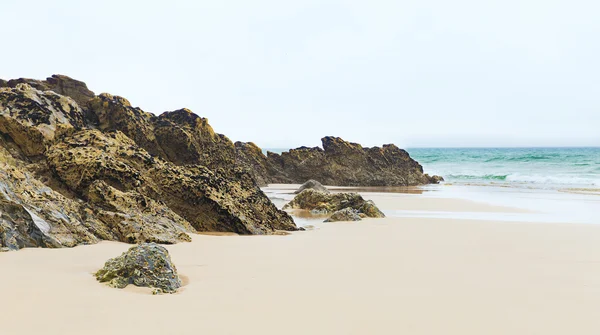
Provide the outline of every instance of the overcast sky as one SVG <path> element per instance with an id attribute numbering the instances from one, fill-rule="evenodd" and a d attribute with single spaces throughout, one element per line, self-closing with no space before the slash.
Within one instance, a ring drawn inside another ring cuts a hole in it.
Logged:
<path id="1" fill-rule="evenodd" d="M 322 136 L 333 135 L 366 145 L 394 143 L 404 147 L 439 146 L 600 146 L 600 3 L 592 0 L 501 0 L 331 1 L 327 0 L 287 1 L 206 1 L 184 0 L 154 1 L 43 1 L 1 0 L 0 17 L 3 28 L 0 52 L 0 78 L 43 78 L 58 72 L 85 81 L 95 93 L 108 92 L 126 97 L 135 106 L 156 114 L 185 107 L 208 119 L 217 132 L 225 134 L 233 140 L 252 141 L 263 147 L 318 146 Z"/>

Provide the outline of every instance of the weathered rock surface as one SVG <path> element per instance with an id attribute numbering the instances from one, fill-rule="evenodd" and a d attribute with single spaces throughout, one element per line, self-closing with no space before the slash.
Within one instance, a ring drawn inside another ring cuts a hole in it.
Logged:
<path id="1" fill-rule="evenodd" d="M 419 185 L 439 182 L 441 177 L 433 178 L 424 173 L 421 165 L 410 157 L 408 153 L 392 144 L 388 144 L 381 147 L 364 148 L 359 144 L 347 142 L 338 137 L 324 137 L 322 141 L 323 149 L 317 147 L 311 148 L 303 147 L 278 154 L 269 152 L 267 156 L 270 177 L 272 182 L 283 183 L 301 183 L 309 179 L 316 179 L 327 185 L 348 186 L 404 186 Z"/>
<path id="2" fill-rule="evenodd" d="M 359 215 L 363 213 L 365 217 L 381 218 L 385 216 L 375 205 L 372 201 L 366 201 L 359 193 L 327 193 L 311 189 L 307 189 L 298 194 L 294 199 L 283 207 L 285 209 L 300 209 L 309 210 L 314 213 L 323 214 L 328 214 L 348 208 L 356 210 Z"/>
<path id="3" fill-rule="evenodd" d="M 174 243 L 191 240 L 188 233 L 203 231 L 219 231 L 246 234 L 271 234 L 281 230 L 297 230 L 294 222 L 286 212 L 278 210 L 258 187 L 247 169 L 235 165 L 235 147 L 226 137 L 214 133 L 206 121 L 185 110 L 168 113 L 161 117 L 155 117 L 131 106 L 127 100 L 106 94 L 90 99 L 85 91 L 78 90 L 79 85 L 62 82 L 61 76 L 45 81 L 22 79 L 6 82 L 6 87 L 0 88 L 0 250 L 11 250 L 27 247 L 67 247 L 107 240 L 116 240 L 131 243 L 155 242 Z M 187 132 L 190 146 L 181 146 L 182 155 L 177 156 L 180 139 L 164 140 L 177 131 Z M 75 96 L 78 91 L 87 105 L 84 112 L 71 97 L 58 94 L 52 90 L 61 90 Z M 186 153 L 199 153 L 199 159 L 185 158 Z M 198 164 L 201 160 L 213 164 L 214 169 Z M 219 154 L 219 145 L 229 148 Z M 132 139 L 115 127 L 128 132 Z M 154 155 L 144 149 L 154 150 Z"/>
<path id="4" fill-rule="evenodd" d="M 271 181 L 268 171 L 266 158 L 261 149 L 255 144 L 251 142 L 235 142 L 235 150 L 236 158 L 235 165 L 247 169 L 248 171 L 260 186 L 267 186 Z"/>
<path id="5" fill-rule="evenodd" d="M 298 194 L 300 193 L 306 189 L 311 189 L 322 192 L 329 193 L 329 192 L 326 187 L 317 181 L 313 179 L 309 180 L 303 184 L 293 193 Z"/>
<path id="6" fill-rule="evenodd" d="M 335 212 L 327 219 L 323 222 L 328 222 L 349 221 L 358 221 L 362 220 L 360 213 L 358 210 L 351 208 L 348 207 L 337 211 Z"/>
<path id="7" fill-rule="evenodd" d="M 98 243 L 102 236 L 108 239 L 112 239 L 103 224 L 92 216 L 88 208 L 85 204 L 69 199 L 48 187 L 33 176 L 22 167 L 18 168 L 6 163 L 0 163 L 0 247 L 5 247 L 12 250 L 28 247 L 70 247 L 80 244 Z"/>
<path id="8" fill-rule="evenodd" d="M 25 83 L 40 91 L 52 91 L 61 95 L 71 97 L 81 108 L 85 107 L 87 101 L 95 96 L 94 92 L 90 91 L 85 83 L 71 78 L 67 76 L 55 74 L 43 81 L 39 80 L 24 78 L 9 80 L 5 85 L 9 87 L 16 87 L 18 84 Z M 0 87 L 2 87 L 1 82 Z"/>
<path id="9" fill-rule="evenodd" d="M 130 284 L 142 287 L 147 287 L 154 288 L 153 294 L 162 293 L 175 293 L 181 286 L 181 280 L 167 250 L 163 247 L 154 243 L 145 243 L 131 248 L 120 256 L 109 260 L 105 263 L 104 267 L 94 274 L 99 282 L 107 282 L 109 286 L 117 288 L 124 288 Z"/>
<path id="10" fill-rule="evenodd" d="M 30 156 L 43 154 L 48 143 L 52 141 L 56 135 L 69 129 L 84 127 L 83 112 L 71 98 L 49 91 L 43 92 L 36 89 L 27 84 L 21 83 L 12 88 L 0 88 L 0 133 L 7 135 L 18 145 L 25 155 Z"/>
<path id="11" fill-rule="evenodd" d="M 120 131 L 133 140 L 140 147 L 146 150 L 152 155 L 174 163 L 178 165 L 202 165 L 214 170 L 219 168 L 228 169 L 234 167 L 235 159 L 235 151 L 234 144 L 225 136 L 214 132 L 207 119 L 198 116 L 187 109 L 182 109 L 170 112 L 166 112 L 158 116 L 146 112 L 137 107 L 132 107 L 129 101 L 124 98 L 104 93 L 92 99 L 89 103 L 90 112 L 96 117 L 98 128 L 103 131 Z"/>
<path id="12" fill-rule="evenodd" d="M 223 176 L 199 165 L 178 166 L 154 157 L 139 147 L 121 132 L 103 133 L 97 130 L 82 130 L 51 147 L 48 153 L 48 163 L 61 180 L 75 192 L 84 193 L 92 182 L 102 180 L 115 188 L 124 192 L 133 191 L 166 204 L 170 209 L 188 221 L 197 231 L 210 231 L 233 232 L 243 234 L 268 234 L 278 230 L 296 230 L 293 220 L 284 212 L 277 209 L 256 185 L 251 177 L 243 171 L 238 171 L 234 178 L 227 179 L 232 175 Z"/>

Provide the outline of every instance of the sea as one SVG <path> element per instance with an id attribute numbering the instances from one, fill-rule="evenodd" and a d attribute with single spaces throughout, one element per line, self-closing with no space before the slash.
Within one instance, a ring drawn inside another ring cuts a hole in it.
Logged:
<path id="1" fill-rule="evenodd" d="M 410 155 L 422 165 L 426 173 L 444 176 L 446 183 L 461 185 L 496 186 L 503 186 L 523 188 L 563 189 L 568 190 L 593 190 L 600 189 L 600 147 L 579 147 L 577 148 L 419 148 L 407 149 Z"/>

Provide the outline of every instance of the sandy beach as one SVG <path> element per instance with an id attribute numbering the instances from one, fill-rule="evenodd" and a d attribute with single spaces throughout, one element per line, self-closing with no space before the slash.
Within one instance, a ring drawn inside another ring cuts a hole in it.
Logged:
<path id="1" fill-rule="evenodd" d="M 192 242 L 167 246 L 185 284 L 177 294 L 152 296 L 150 290 L 130 286 L 124 290 L 113 289 L 98 283 L 92 275 L 107 259 L 118 255 L 131 246 L 122 243 L 108 242 L 69 249 L 26 249 L 16 252 L 0 253 L 2 312 L 2 335 L 43 334 L 310 334 L 597 334 L 600 330 L 597 315 L 600 303 L 600 226 L 587 224 L 387 217 L 354 223 L 317 224 L 314 229 L 285 236 L 225 236 L 195 235 Z M 477 212 L 524 211 L 474 201 L 408 195 L 365 193 L 385 209 L 446 210 Z"/>

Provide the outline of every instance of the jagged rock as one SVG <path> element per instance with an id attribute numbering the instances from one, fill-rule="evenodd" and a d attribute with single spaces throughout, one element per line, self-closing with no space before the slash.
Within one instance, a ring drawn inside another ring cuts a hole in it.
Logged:
<path id="1" fill-rule="evenodd" d="M 364 214 L 365 216 L 378 218 L 385 217 L 383 213 L 376 207 L 372 201 L 366 201 L 362 196 L 357 193 L 327 193 L 311 189 L 306 189 L 299 194 L 290 202 L 283 207 L 285 209 L 304 209 L 323 214 L 332 213 L 347 208 L 357 210 L 359 214 Z"/>
<path id="2" fill-rule="evenodd" d="M 284 212 L 277 209 L 257 186 L 252 178 L 241 169 L 224 175 L 202 166 L 178 166 L 154 157 L 139 147 L 121 132 L 103 133 L 97 130 L 82 130 L 49 148 L 47 155 L 49 164 L 58 177 L 75 192 L 84 193 L 95 180 L 103 180 L 109 185 L 124 192 L 135 191 L 142 195 L 164 203 L 174 212 L 186 220 L 197 230 L 231 232 L 242 234 L 269 234 L 279 230 L 296 230 L 293 220 Z"/>
<path id="3" fill-rule="evenodd" d="M 28 247 L 70 247 L 80 244 L 89 244 L 98 242 L 100 236 L 111 239 L 110 235 L 102 235 L 103 224 L 88 212 L 86 205 L 65 197 L 51 189 L 38 180 L 22 167 L 17 167 L 4 163 L 0 163 L 0 227 L 0 247 L 6 247 L 12 250 Z"/>
<path id="4" fill-rule="evenodd" d="M 50 227 L 43 219 L 41 219 L 21 205 L 11 201 L 4 200 L 0 200 L 0 244 L 9 250 L 16 250 L 26 247 L 35 247 L 39 246 L 46 247 L 55 247 L 60 244 L 48 235 Z"/>
<path id="5" fill-rule="evenodd" d="M 91 113 L 94 114 L 98 121 L 97 128 L 102 131 L 112 131 L 119 130 L 141 147 L 153 155 L 161 157 L 165 155 L 154 137 L 154 129 L 152 122 L 155 116 L 142 110 L 137 107 L 132 107 L 129 101 L 124 98 L 105 93 L 103 93 L 89 101 L 88 105 Z"/>
<path id="6" fill-rule="evenodd" d="M 213 170 L 221 169 L 228 170 L 234 166 L 235 160 L 235 148 L 233 143 L 224 135 L 215 133 L 213 129 L 209 124 L 207 119 L 200 117 L 189 110 L 184 108 L 179 110 L 164 113 L 157 117 L 155 121 L 155 131 L 157 139 L 159 143 L 166 155 L 166 159 L 178 165 L 192 165 L 196 164 L 205 166 Z"/>
<path id="7" fill-rule="evenodd" d="M 6 86 L 15 87 L 19 84 L 25 83 L 41 91 L 53 91 L 58 94 L 72 98 L 80 107 L 85 108 L 87 101 L 95 96 L 94 92 L 90 91 L 85 83 L 71 78 L 67 76 L 55 74 L 43 81 L 25 78 L 13 79 L 6 82 Z M 2 87 L 1 82 L 0 87 Z"/>
<path id="8" fill-rule="evenodd" d="M 267 163 L 266 158 L 259 147 L 255 144 L 251 142 L 235 142 L 236 166 L 246 167 L 258 184 L 260 186 L 267 186 L 271 179 L 268 173 Z"/>
<path id="9" fill-rule="evenodd" d="M 323 149 L 316 147 L 312 148 L 302 147 L 290 150 L 281 154 L 267 153 L 267 164 L 272 182 L 287 183 L 300 183 L 310 179 L 316 179 L 328 185 L 349 186 L 403 186 L 427 184 L 435 182 L 439 179 L 424 174 L 422 167 L 419 163 L 410 158 L 408 153 L 392 144 L 384 145 L 380 147 L 364 148 L 359 144 L 347 142 L 338 137 L 324 137 L 322 141 Z"/>
<path id="10" fill-rule="evenodd" d="M 235 149 L 233 143 L 225 136 L 214 132 L 207 119 L 198 116 L 187 109 L 182 109 L 171 112 L 166 112 L 158 116 L 145 112 L 137 107 L 132 107 L 129 101 L 121 97 L 104 93 L 89 101 L 90 112 L 95 115 L 98 121 L 98 128 L 103 131 L 120 131 L 130 138 L 139 146 L 153 155 L 174 163 L 178 165 L 192 165 L 197 164 L 206 166 L 212 169 L 228 169 L 234 166 L 235 160 Z"/>
<path id="11" fill-rule="evenodd" d="M 149 242 L 172 243 L 191 240 L 188 234 L 199 231 L 224 231 L 245 234 L 270 234 L 282 230 L 297 230 L 289 214 L 277 209 L 257 186 L 245 169 L 235 167 L 233 144 L 223 136 L 215 134 L 205 120 L 185 111 L 174 112 L 166 115 L 163 119 L 182 129 L 195 123 L 198 134 L 220 140 L 232 149 L 224 156 L 212 155 L 215 164 L 232 165 L 227 170 L 218 168 L 214 171 L 199 165 L 177 166 L 143 150 L 138 143 L 155 143 L 159 154 L 163 151 L 158 141 L 143 142 L 144 137 L 140 135 L 136 141 L 117 131 L 86 128 L 91 124 L 74 100 L 47 90 L 47 82 L 20 79 L 11 83 L 13 87 L 0 88 L 0 199 L 2 211 L 0 249 L 4 251 L 25 247 L 70 247 L 75 245 L 96 243 L 100 240 L 116 240 L 131 243 Z M 88 106 L 96 104 L 117 110 L 102 116 L 102 122 L 109 124 L 124 122 L 133 135 L 138 126 L 147 123 L 150 127 L 137 134 L 154 134 L 157 118 L 135 109 L 124 99 L 106 95 L 89 102 Z M 128 123 L 125 116 L 133 118 L 139 117 L 139 122 Z M 91 125 L 101 129 L 100 120 L 94 112 L 96 123 Z M 123 113 L 124 118 L 111 120 L 114 115 Z M 171 144 L 173 153 L 177 150 L 176 144 Z M 39 90 L 28 84 L 36 84 Z"/>
<path id="12" fill-rule="evenodd" d="M 59 134 L 75 128 L 75 130 L 84 126 L 83 113 L 79 107 L 71 98 L 49 91 L 43 92 L 34 88 L 27 84 L 20 83 L 13 88 L 0 88 L 0 132 L 7 135 L 18 145 L 25 155 L 32 156 L 44 153 L 46 146 Z"/>
<path id="13" fill-rule="evenodd" d="M 147 287 L 154 288 L 153 294 L 160 293 L 175 293 L 181 286 L 181 280 L 167 250 L 163 247 L 154 243 L 145 243 L 131 248 L 120 256 L 109 260 L 105 263 L 104 267 L 94 274 L 98 281 L 108 283 L 109 286 L 122 289 L 131 284 L 141 287 Z"/>
<path id="14" fill-rule="evenodd" d="M 301 193 L 303 190 L 307 189 L 311 189 L 316 190 L 322 192 L 329 193 L 329 192 L 326 187 L 317 181 L 312 179 L 307 181 L 297 189 L 294 193 L 297 194 Z"/>
<path id="15" fill-rule="evenodd" d="M 191 242 L 191 237 L 186 233 L 195 231 L 189 222 L 179 216 L 165 205 L 135 191 L 122 192 L 100 180 L 96 180 L 87 189 L 86 198 L 90 204 L 94 206 L 94 213 L 97 218 L 112 228 L 113 233 L 118 236 L 118 240 L 133 243 L 152 242 L 170 244 L 181 242 Z"/>
<path id="16" fill-rule="evenodd" d="M 359 213 L 366 215 L 368 217 L 377 218 L 381 218 L 385 217 L 384 213 L 375 205 L 373 201 L 369 200 L 366 200 L 358 209 Z"/>
<path id="17" fill-rule="evenodd" d="M 351 221 L 358 221 L 362 220 L 358 210 L 351 208 L 345 208 L 335 212 L 327 219 L 323 222 Z"/>

